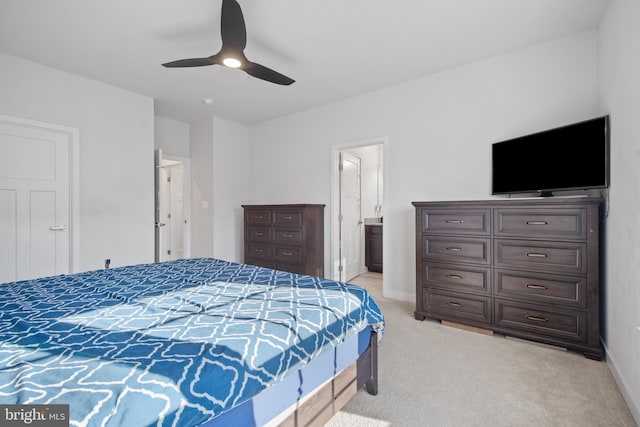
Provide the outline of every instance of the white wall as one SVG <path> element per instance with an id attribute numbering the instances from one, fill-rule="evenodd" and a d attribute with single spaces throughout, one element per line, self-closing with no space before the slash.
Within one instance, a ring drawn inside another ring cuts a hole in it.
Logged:
<path id="1" fill-rule="evenodd" d="M 192 185 L 192 212 L 191 257 L 213 257 L 213 206 L 214 202 L 213 183 L 213 117 L 208 119 L 192 124 L 190 128 L 190 142 Z"/>
<path id="2" fill-rule="evenodd" d="M 239 262 L 243 261 L 243 214 L 241 205 L 248 201 L 250 168 L 248 166 L 249 148 L 247 127 L 218 117 L 213 117 L 191 125 L 192 208 L 192 257 L 212 257 Z"/>
<path id="3" fill-rule="evenodd" d="M 102 268 L 107 257 L 112 260 L 111 267 L 154 261 L 153 163 L 154 127 L 153 99 L 144 96 L 7 55 L 0 53 L 0 114 L 79 128 L 79 216 L 79 248 L 74 248 L 79 254 L 79 265 L 74 266 L 75 272 Z"/>
<path id="4" fill-rule="evenodd" d="M 186 158 L 190 158 L 190 127 L 188 123 L 183 122 L 159 116 L 155 116 L 155 122 L 154 126 L 155 132 L 155 148 L 164 150 L 162 155 Z"/>
<path id="5" fill-rule="evenodd" d="M 200 122 L 190 124 L 156 116 L 156 148 L 162 148 L 165 155 L 191 158 L 192 180 L 192 231 L 191 256 L 196 257 L 212 257 L 239 262 L 243 261 L 243 213 L 241 205 L 248 201 L 250 169 L 246 166 L 249 153 L 248 127 L 214 116 Z"/>
<path id="6" fill-rule="evenodd" d="M 248 200 L 250 176 L 251 171 L 248 166 L 249 150 L 249 134 L 247 126 L 216 117 L 214 117 L 213 136 L 213 191 L 215 198 L 213 209 L 213 256 L 222 259 L 239 262 L 243 261 L 243 210 L 241 205 Z"/>
<path id="7" fill-rule="evenodd" d="M 490 144 L 496 141 L 598 115 L 597 90 L 597 32 L 591 31 L 457 68 L 330 105 L 252 126 L 250 130 L 251 152 L 251 199 L 256 202 L 325 203 L 325 224 L 329 224 L 331 208 L 331 145 L 386 136 L 385 158 L 384 253 L 385 260 L 384 293 L 387 297 L 415 301 L 415 221 L 412 201 L 482 199 L 490 198 Z M 325 227 L 325 271 L 330 271 L 329 236 L 329 227 Z"/>
<path id="8" fill-rule="evenodd" d="M 640 44 L 640 2 L 633 0 L 614 0 L 609 5 L 601 25 L 600 81 L 601 103 L 604 109 L 611 112 L 611 174 L 610 207 L 607 222 L 606 251 L 605 324 L 604 334 L 608 363 L 625 397 L 636 420 L 640 425 L 640 193 L 640 129 L 638 125 L 640 114 L 640 59 L 638 48 Z"/>

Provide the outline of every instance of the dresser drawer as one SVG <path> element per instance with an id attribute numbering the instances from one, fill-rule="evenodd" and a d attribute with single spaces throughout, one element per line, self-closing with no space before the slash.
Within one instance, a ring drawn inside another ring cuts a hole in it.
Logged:
<path id="1" fill-rule="evenodd" d="M 423 253 L 424 259 L 439 261 L 462 262 L 469 262 L 483 264 L 490 264 L 489 239 L 469 239 L 450 237 L 436 237 L 428 235 L 423 235 Z"/>
<path id="2" fill-rule="evenodd" d="M 272 255 L 272 247 L 269 245 L 257 243 L 248 243 L 246 246 L 246 258 L 269 259 Z"/>
<path id="3" fill-rule="evenodd" d="M 422 223 L 422 232 L 437 233 L 457 233 L 483 235 L 490 235 L 490 219 L 489 209 L 470 210 L 468 209 L 421 209 Z"/>
<path id="4" fill-rule="evenodd" d="M 537 209 L 533 210 L 529 209 L 525 210 L 521 209 L 496 209 L 495 213 L 495 227 L 494 235 L 499 236 L 506 236 L 540 238 L 564 238 L 580 240 L 587 238 L 586 225 L 586 210 L 582 209 Z"/>
<path id="5" fill-rule="evenodd" d="M 298 245 L 302 243 L 302 231 L 299 229 L 290 229 L 274 228 L 274 242 L 279 243 L 294 244 Z"/>
<path id="6" fill-rule="evenodd" d="M 579 308 L 586 307 L 586 278 L 579 276 L 568 276 L 548 274 L 533 272 L 524 272 L 500 270 L 496 270 L 494 278 L 495 290 L 494 296 L 514 298 L 545 303 L 558 304 Z"/>
<path id="7" fill-rule="evenodd" d="M 255 210 L 247 210 L 245 214 L 245 220 L 247 224 L 259 224 L 257 225 L 266 224 L 271 224 L 271 219 L 270 210 L 266 209 Z"/>
<path id="8" fill-rule="evenodd" d="M 302 211 L 298 210 L 274 210 L 274 216 L 273 223 L 277 225 L 281 225 L 302 226 Z"/>
<path id="9" fill-rule="evenodd" d="M 490 291 L 489 286 L 489 275 L 490 269 L 487 267 L 478 267 L 462 265 L 458 264 L 454 265 L 439 264 L 423 262 L 423 284 L 434 287 L 475 292 L 487 293 Z"/>
<path id="10" fill-rule="evenodd" d="M 491 309 L 490 298 L 486 297 L 467 294 L 459 294 L 438 290 L 423 288 L 423 303 L 428 315 L 440 319 L 461 320 L 472 321 L 478 323 L 491 323 Z"/>
<path id="11" fill-rule="evenodd" d="M 290 263 L 300 263 L 302 258 L 301 254 L 301 250 L 299 248 L 281 247 L 275 247 L 273 257 L 275 261 L 278 261 Z"/>
<path id="12" fill-rule="evenodd" d="M 587 270 L 586 259 L 586 244 L 571 242 L 542 242 L 518 240 L 495 240 L 494 257 L 494 264 L 498 267 L 512 267 L 542 270 L 563 273 L 585 274 Z"/>
<path id="13" fill-rule="evenodd" d="M 367 235 L 374 236 L 382 238 L 383 234 L 383 226 L 382 224 L 372 225 L 369 224 L 365 225 L 365 231 Z"/>
<path id="14" fill-rule="evenodd" d="M 247 241 L 258 242 L 270 242 L 270 228 L 265 226 L 249 226 L 245 229 L 247 230 L 247 235 L 246 237 Z"/>
<path id="15" fill-rule="evenodd" d="M 549 306 L 497 299 L 495 301 L 495 325 L 513 330 L 567 340 L 585 342 L 587 329 L 586 318 L 586 312 L 577 310 L 552 310 Z"/>

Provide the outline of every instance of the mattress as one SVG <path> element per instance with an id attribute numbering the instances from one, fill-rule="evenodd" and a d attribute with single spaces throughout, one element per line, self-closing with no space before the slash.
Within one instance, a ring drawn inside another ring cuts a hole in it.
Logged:
<path id="1" fill-rule="evenodd" d="M 380 337 L 384 327 L 384 317 L 368 292 L 357 286 L 311 276 L 299 275 L 214 259 L 190 259 L 141 265 L 4 284 L 0 300 L 0 403 L 37 404 L 70 404 L 70 425 L 159 425 L 192 426 L 203 424 L 244 405 L 257 426 L 269 417 L 256 409 L 265 404 L 258 395 L 288 381 L 295 385 L 294 399 L 300 397 L 301 370 L 320 357 L 332 357 L 337 371 L 339 347 L 352 359 L 358 355 L 352 349 L 361 331 L 376 330 Z"/>
<path id="2" fill-rule="evenodd" d="M 338 346 L 326 349 L 299 370 L 294 372 L 260 392 L 251 399 L 204 424 L 203 427 L 224 427 L 233 426 L 254 427 L 267 425 L 281 414 L 311 394 L 324 383 L 354 363 L 367 347 L 371 333 L 371 329 L 367 327 L 357 335 L 350 335 Z"/>

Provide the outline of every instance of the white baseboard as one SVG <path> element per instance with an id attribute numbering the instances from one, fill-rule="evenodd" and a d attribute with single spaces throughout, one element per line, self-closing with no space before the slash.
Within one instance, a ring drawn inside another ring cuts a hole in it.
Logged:
<path id="1" fill-rule="evenodd" d="M 636 422 L 636 424 L 640 426 L 640 408 L 634 401 L 632 396 L 628 391 L 629 389 L 626 384 L 623 378 L 620 374 L 616 364 L 615 360 L 609 352 L 606 346 L 603 345 L 605 352 L 606 362 L 609 369 L 633 417 Z"/>
<path id="2" fill-rule="evenodd" d="M 392 291 L 390 292 L 384 292 L 384 297 L 386 298 L 403 301 L 410 302 L 415 304 L 416 298 L 416 297 L 415 293 L 409 293 Z"/>

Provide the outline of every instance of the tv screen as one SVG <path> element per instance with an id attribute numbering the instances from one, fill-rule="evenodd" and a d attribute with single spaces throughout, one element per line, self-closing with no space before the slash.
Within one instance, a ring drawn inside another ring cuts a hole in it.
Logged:
<path id="1" fill-rule="evenodd" d="M 550 196 L 551 191 L 595 189 L 609 187 L 609 115 L 492 144 L 492 194 L 537 193 Z"/>

